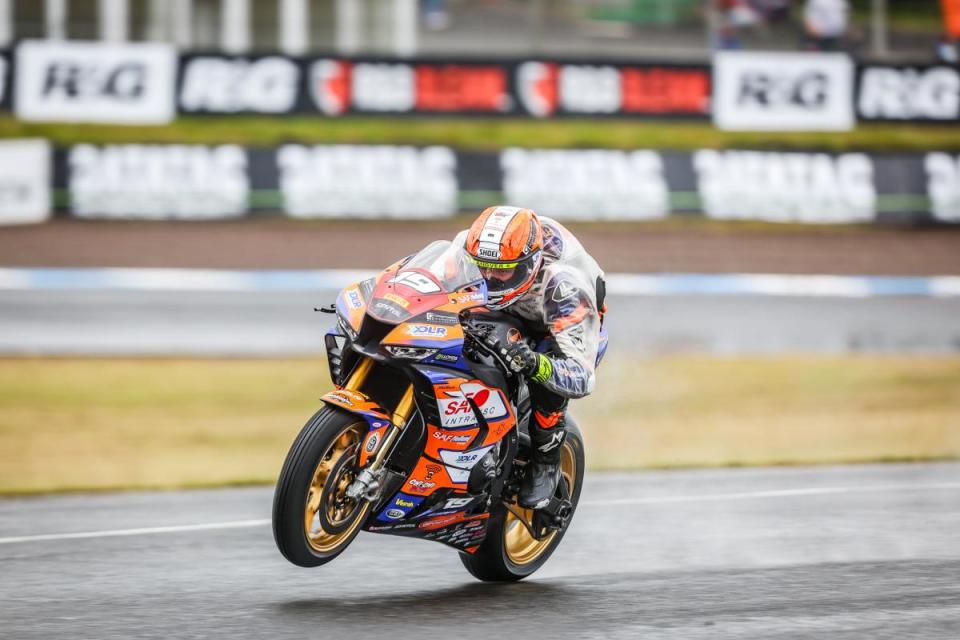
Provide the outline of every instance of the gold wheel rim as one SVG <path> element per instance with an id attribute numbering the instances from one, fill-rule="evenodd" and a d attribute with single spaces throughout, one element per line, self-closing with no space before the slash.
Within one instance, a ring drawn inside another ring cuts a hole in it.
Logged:
<path id="1" fill-rule="evenodd" d="M 364 502 L 360 509 L 353 515 L 353 519 L 349 526 L 338 532 L 330 533 L 322 527 L 320 515 L 321 509 L 325 510 L 327 520 L 333 525 L 338 527 L 348 521 L 354 508 L 343 505 L 343 495 L 350 483 L 351 474 L 344 474 L 334 479 L 337 483 L 336 488 L 328 493 L 327 503 L 323 505 L 323 490 L 329 480 L 331 473 L 343 456 L 360 444 L 364 431 L 365 423 L 355 423 L 342 430 L 321 457 L 313 473 L 304 509 L 304 530 L 308 543 L 313 550 L 319 553 L 330 553 L 352 536 L 361 525 L 370 506 L 368 502 Z"/>
<path id="2" fill-rule="evenodd" d="M 540 540 L 533 537 L 528 528 L 532 526 L 534 510 L 517 508 L 515 514 L 513 509 L 507 511 L 504 526 L 504 548 L 509 560 L 516 565 L 526 565 L 535 561 L 550 548 L 558 532 L 554 531 Z M 572 445 L 565 442 L 561 449 L 561 463 L 560 467 L 561 481 L 566 481 L 570 496 L 574 494 L 576 479 L 576 459 Z M 517 514 L 523 515 L 523 523 L 519 518 Z"/>

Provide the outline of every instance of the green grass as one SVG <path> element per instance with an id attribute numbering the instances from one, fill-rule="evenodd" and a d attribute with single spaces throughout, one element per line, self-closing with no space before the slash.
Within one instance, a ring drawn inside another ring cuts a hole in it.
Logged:
<path id="1" fill-rule="evenodd" d="M 634 358 L 611 357 L 600 370 L 597 394 L 572 406 L 584 429 L 590 467 L 600 469 L 944 459 L 960 457 L 960 358 L 864 357 L 717 358 L 701 357 Z M 0 361 L 0 493 L 231 485 L 273 482 L 291 441 L 330 385 L 320 359 L 262 360 L 4 359 Z"/>
<path id="2" fill-rule="evenodd" d="M 80 143 L 174 143 L 213 144 L 232 143 L 257 146 L 272 146 L 289 142 L 448 145 L 462 148 L 496 150 L 510 146 L 537 148 L 610 148 L 625 149 L 648 148 L 686 150 L 703 148 L 820 149 L 839 151 L 852 150 L 903 150 L 960 149 L 960 127 L 945 125 L 860 125 L 855 131 L 844 133 L 747 133 L 719 131 L 708 122 L 672 122 L 614 119 L 608 121 L 433 118 L 368 118 L 354 117 L 335 119 L 301 116 L 280 118 L 258 117 L 185 117 L 166 127 L 25 123 L 5 114 L 0 117 L 0 138 L 43 137 L 61 145 Z"/>

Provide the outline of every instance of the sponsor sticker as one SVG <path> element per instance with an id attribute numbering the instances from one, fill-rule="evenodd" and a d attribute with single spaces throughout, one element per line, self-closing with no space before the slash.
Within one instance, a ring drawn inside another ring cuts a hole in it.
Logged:
<path id="1" fill-rule="evenodd" d="M 415 337 L 438 338 L 445 338 L 448 332 L 447 328 L 443 326 L 420 324 L 408 324 L 406 327 L 407 334 Z"/>
<path id="2" fill-rule="evenodd" d="M 424 492 L 436 486 L 436 482 L 427 481 L 416 479 L 409 479 L 407 483 L 411 491 Z"/>
<path id="3" fill-rule="evenodd" d="M 461 443 L 470 442 L 474 436 L 465 434 L 459 435 L 441 432 L 439 431 L 433 431 L 433 438 L 446 442 Z"/>
<path id="4" fill-rule="evenodd" d="M 454 483 L 464 483 L 468 481 L 471 469 L 485 454 L 493 448 L 492 445 L 466 452 L 462 451 L 442 450 L 439 453 L 446 466 L 447 471 Z"/>
<path id="5" fill-rule="evenodd" d="M 421 273 L 414 271 L 402 271 L 387 282 L 391 283 L 404 285 L 422 294 L 428 294 L 440 292 L 441 290 L 438 284 L 431 278 Z"/>
<path id="6" fill-rule="evenodd" d="M 471 405 L 467 399 L 470 398 L 475 402 L 484 418 L 490 420 L 501 418 L 507 415 L 508 411 L 499 391 L 484 386 L 476 383 L 463 383 L 458 390 L 452 389 L 446 390 L 445 397 L 438 398 L 438 406 L 442 427 L 451 428 L 470 426 L 477 424 Z"/>
<path id="7" fill-rule="evenodd" d="M 373 453 L 376 449 L 380 442 L 380 433 L 376 431 L 371 432 L 367 439 L 367 443 L 364 450 L 368 453 Z"/>
<path id="8" fill-rule="evenodd" d="M 384 512 L 386 516 L 391 519 L 398 519 L 402 518 L 406 515 L 405 511 L 398 509 L 389 509 Z"/>
<path id="9" fill-rule="evenodd" d="M 383 295 L 384 299 L 389 301 L 405 309 L 409 306 L 410 302 L 404 298 L 395 294 L 389 292 Z"/>

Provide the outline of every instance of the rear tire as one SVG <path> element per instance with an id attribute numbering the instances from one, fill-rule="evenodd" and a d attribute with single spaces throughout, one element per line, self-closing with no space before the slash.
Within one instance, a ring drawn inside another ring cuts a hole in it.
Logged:
<path id="1" fill-rule="evenodd" d="M 305 425 L 291 447 L 279 476 L 275 490 L 272 519 L 275 542 L 282 555 L 295 565 L 306 567 L 319 566 L 332 560 L 346 549 L 359 532 L 371 506 L 367 501 L 350 501 L 343 496 L 344 491 L 356 474 L 354 456 L 368 429 L 366 422 L 356 416 L 329 406 L 323 406 Z"/>
<path id="2" fill-rule="evenodd" d="M 532 574 L 544 564 L 559 545 L 575 513 L 581 492 L 584 470 L 584 448 L 581 432 L 569 415 L 567 421 L 567 435 L 561 449 L 561 483 L 567 483 L 573 511 L 565 527 L 540 541 L 533 538 L 520 521 L 502 503 L 492 510 L 491 519 L 485 540 L 475 554 L 461 553 L 460 558 L 467 570 L 475 577 L 483 581 L 506 582 L 520 580 Z M 518 506 L 512 505 L 529 521 L 532 517 L 533 510 L 520 510 Z"/>

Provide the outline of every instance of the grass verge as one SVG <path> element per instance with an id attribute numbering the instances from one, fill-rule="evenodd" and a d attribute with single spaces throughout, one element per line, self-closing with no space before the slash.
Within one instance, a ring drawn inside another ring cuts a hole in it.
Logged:
<path id="1" fill-rule="evenodd" d="M 573 405 L 584 428 L 590 466 L 599 469 L 937 459 L 960 457 L 960 358 L 860 357 L 723 358 L 679 357 L 632 359 L 621 356 L 603 364 L 597 394 Z M 291 442 L 329 384 L 321 360 L 174 360 L 0 359 L 0 493 L 231 485 L 273 482 Z"/>
<path id="2" fill-rule="evenodd" d="M 273 146 L 289 142 L 312 143 L 448 145 L 471 149 L 497 150 L 511 146 L 534 148 L 694 149 L 711 148 L 797 149 L 911 151 L 948 150 L 960 149 L 960 127 L 949 125 L 863 124 L 852 132 L 748 133 L 719 131 L 710 122 L 683 122 L 615 119 L 609 120 L 553 120 L 458 118 L 390 118 L 354 117 L 327 119 L 318 116 L 264 117 L 183 117 L 170 125 L 162 127 L 27 123 L 3 114 L 0 118 L 0 138 L 44 137 L 60 145 L 80 143 L 171 143 L 216 144 L 230 143 L 258 146 Z"/>

